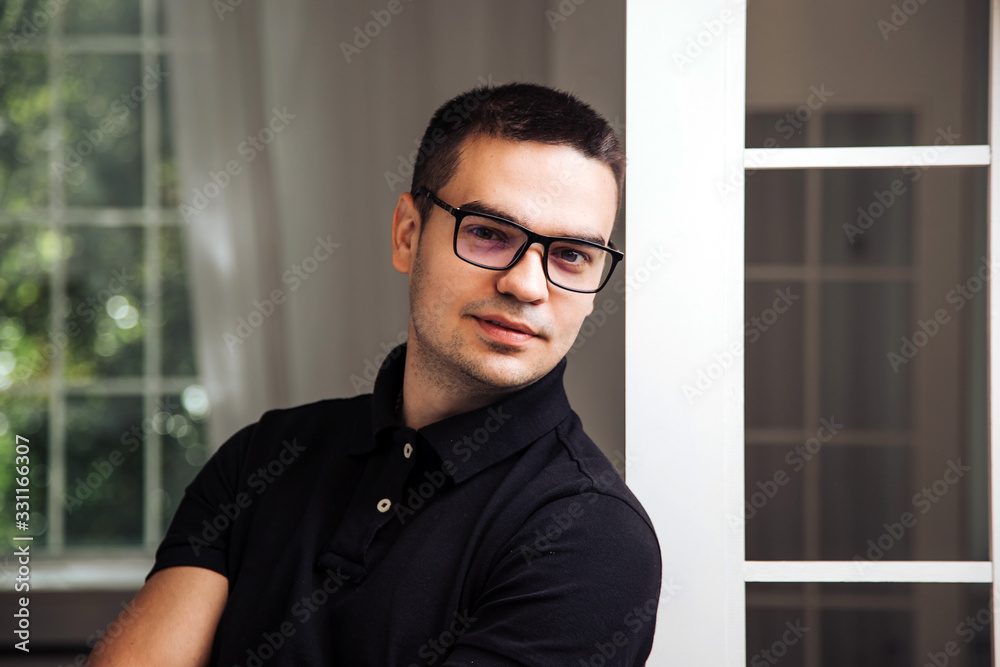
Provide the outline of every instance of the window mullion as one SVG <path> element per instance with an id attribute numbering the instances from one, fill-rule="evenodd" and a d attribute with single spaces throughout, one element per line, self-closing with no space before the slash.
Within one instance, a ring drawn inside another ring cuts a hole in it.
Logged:
<path id="1" fill-rule="evenodd" d="M 144 418 L 151 420 L 160 409 L 161 393 L 162 323 L 159 207 L 160 209 L 160 103 L 161 89 L 158 85 L 147 91 L 142 108 L 143 129 L 142 142 L 143 170 L 144 274 L 144 304 L 142 310 L 146 323 L 144 330 Z M 143 521 L 143 541 L 147 548 L 154 549 L 162 536 L 162 435 L 154 428 L 148 434 L 144 442 L 143 479 L 144 516 Z M 161 55 L 153 48 L 156 16 L 155 0 L 142 0 L 142 72 L 155 71 Z"/>
<path id="2" fill-rule="evenodd" d="M 1000 579 L 1000 517 L 1000 458 L 995 449 L 1000 439 L 1000 391 L 996 390 L 995 380 L 1000 377 L 1000 329 L 998 317 L 1000 313 L 1000 290 L 993 284 L 989 290 L 987 356 L 989 360 L 988 387 L 989 422 L 990 500 L 990 557 L 992 564 L 993 582 L 992 601 L 998 598 L 997 583 Z M 1000 138 L 997 133 L 1000 123 L 1000 33 L 1000 0 L 992 0 L 990 15 L 990 46 L 989 139 L 991 148 L 995 151 L 1000 149 Z M 1000 185 L 1000 172 L 992 164 L 989 169 L 988 206 L 988 249 L 991 266 L 1000 259 Z M 993 623 L 992 634 L 994 665 L 1000 642 L 1000 623 Z"/>
<path id="3" fill-rule="evenodd" d="M 748 148 L 744 150 L 744 166 L 748 169 L 808 169 L 831 168 L 877 168 L 904 167 L 918 165 L 922 167 L 969 166 L 985 166 L 990 164 L 991 150 L 990 145 L 952 145 L 943 143 L 939 145 L 913 146 L 779 148 Z"/>
<path id="4" fill-rule="evenodd" d="M 65 495 L 67 469 L 66 460 L 66 439 L 65 348 L 55 344 L 55 352 L 50 364 L 49 405 L 49 483 L 47 487 L 47 521 L 48 551 L 56 555 L 63 551 L 65 542 L 65 518 L 62 499 Z M 66 300 L 67 268 L 62 246 L 65 235 L 63 212 L 65 208 L 64 189 L 51 168 L 48 172 L 49 184 L 49 214 L 60 248 L 55 257 L 51 275 L 50 306 L 50 338 L 60 340 L 65 328 L 64 304 Z M 65 120 L 62 90 L 64 64 L 61 43 L 63 32 L 63 12 L 55 12 L 51 25 L 51 38 L 48 43 L 50 107 L 49 129 L 52 136 L 51 164 L 65 164 L 65 147 L 63 135 Z"/>

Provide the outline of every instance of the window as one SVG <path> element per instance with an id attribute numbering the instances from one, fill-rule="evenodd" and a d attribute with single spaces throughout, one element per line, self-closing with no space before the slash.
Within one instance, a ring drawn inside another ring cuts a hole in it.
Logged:
<path id="1" fill-rule="evenodd" d="M 831 665 L 991 664 L 997 629 L 992 616 L 997 511 L 990 451 L 990 374 L 988 304 L 999 305 L 990 283 L 995 271 L 995 181 L 989 127 L 992 52 L 988 27 L 997 20 L 995 3 L 875 2 L 732 2 L 629 4 L 629 242 L 639 247 L 666 244 L 677 259 L 655 294 L 628 301 L 627 451 L 645 463 L 629 480 L 656 523 L 665 559 L 658 638 L 650 663 Z"/>
<path id="2" fill-rule="evenodd" d="M 0 13 L 4 43 L 0 45 L 0 353 L 0 453 L 11 462 L 16 434 L 28 438 L 31 445 L 31 512 L 29 532 L 49 563 L 33 561 L 33 588 L 74 585 L 59 563 L 93 563 L 81 582 L 91 588 L 109 584 L 137 587 L 185 487 L 207 457 L 204 429 L 209 410 L 195 360 L 170 127 L 168 51 L 158 0 L 106 0 L 86 3 L 9 2 Z M 0 477 L 1 533 L 7 542 L 14 531 L 11 476 Z M 122 582 L 122 558 L 142 556 Z"/>

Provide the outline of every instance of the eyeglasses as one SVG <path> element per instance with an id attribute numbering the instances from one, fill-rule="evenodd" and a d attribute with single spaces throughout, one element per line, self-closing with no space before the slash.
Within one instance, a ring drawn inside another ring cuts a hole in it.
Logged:
<path id="1" fill-rule="evenodd" d="M 548 281 L 560 288 L 579 293 L 596 293 L 606 285 L 616 265 L 625 255 L 619 250 L 586 240 L 568 237 L 555 237 L 539 234 L 504 218 L 454 207 L 441 200 L 425 188 L 420 187 L 413 194 L 427 197 L 437 205 L 455 217 L 456 222 L 453 246 L 455 254 L 462 260 L 479 267 L 492 270 L 508 270 L 517 263 L 532 244 L 539 243 L 543 246 L 543 270 Z"/>

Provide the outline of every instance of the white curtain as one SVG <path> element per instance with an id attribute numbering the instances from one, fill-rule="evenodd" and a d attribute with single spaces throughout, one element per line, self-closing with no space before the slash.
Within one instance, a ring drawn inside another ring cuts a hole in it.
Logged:
<path id="1" fill-rule="evenodd" d="M 210 436 L 213 447 L 267 409 L 371 390 L 370 379 L 384 352 L 405 336 L 407 311 L 406 279 L 391 268 L 389 246 L 390 215 L 400 193 L 409 189 L 408 161 L 432 112 L 449 97 L 484 82 L 532 81 L 572 90 L 620 126 L 624 116 L 624 2 L 585 3 L 508 0 L 488 2 L 404 0 L 380 2 L 299 0 L 277 2 L 173 0 L 165 4 L 167 31 L 178 50 L 168 66 L 176 151 L 181 186 L 199 365 L 213 408 Z M 612 457 L 623 448 L 623 316 L 622 307 L 599 323 L 571 358 L 567 382 L 571 400 L 592 437 Z M 622 296 L 607 289 L 596 303 L 612 297 L 622 306 Z"/>

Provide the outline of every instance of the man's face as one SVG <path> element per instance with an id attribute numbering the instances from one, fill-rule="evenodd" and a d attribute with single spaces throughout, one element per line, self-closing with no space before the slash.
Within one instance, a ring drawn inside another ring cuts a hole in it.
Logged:
<path id="1" fill-rule="evenodd" d="M 409 194 L 402 195 L 394 219 L 394 264 L 398 270 L 410 274 L 410 327 L 407 357 L 437 381 L 479 394 L 513 390 L 528 385 L 548 373 L 569 350 L 586 316 L 593 310 L 594 295 L 570 292 L 548 282 L 543 271 L 543 248 L 533 244 L 515 266 L 505 271 L 486 270 L 463 261 L 453 251 L 455 217 L 436 205 L 427 220 L 417 221 L 415 208 L 411 211 L 413 231 L 404 250 L 396 241 L 407 212 L 399 209 L 414 206 Z M 434 194 L 452 206 L 499 215 L 544 235 L 609 239 L 617 209 L 617 188 L 611 168 L 568 147 L 476 137 L 465 142 L 457 172 L 444 188 Z"/>

